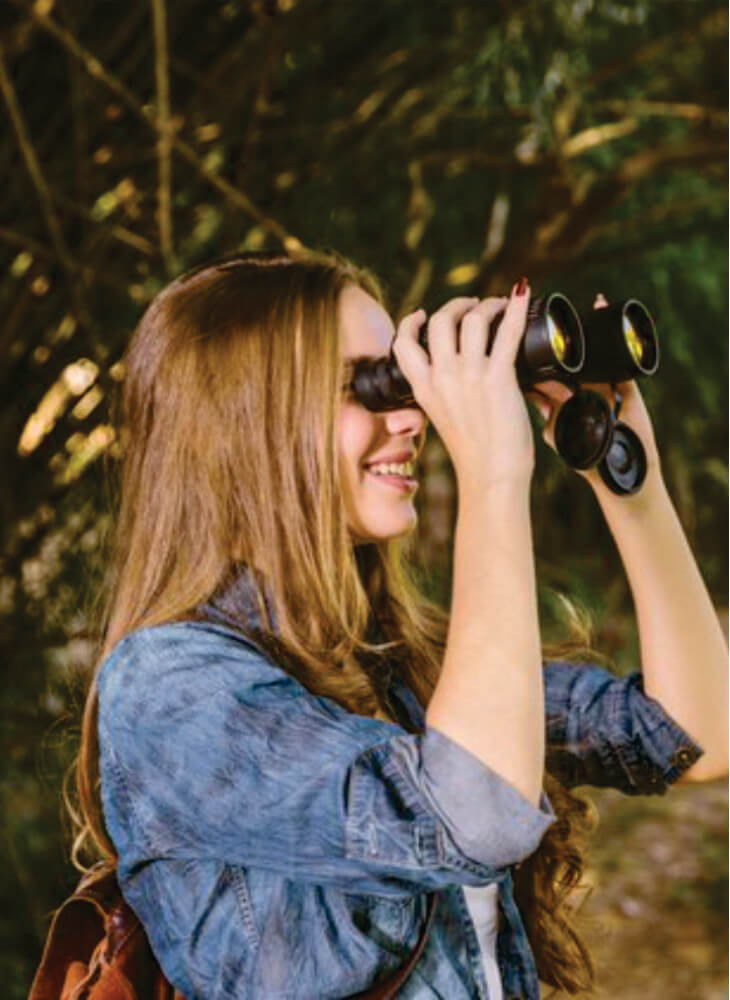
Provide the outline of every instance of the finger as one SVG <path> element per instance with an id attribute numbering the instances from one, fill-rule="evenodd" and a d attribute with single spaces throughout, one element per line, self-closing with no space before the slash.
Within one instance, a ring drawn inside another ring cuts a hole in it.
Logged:
<path id="1" fill-rule="evenodd" d="M 426 311 L 421 308 L 412 313 L 408 314 L 399 322 L 395 336 L 391 345 L 391 350 L 396 359 L 399 367 L 412 386 L 416 382 L 420 381 L 427 377 L 430 364 L 428 355 L 419 342 L 419 334 L 427 318 Z"/>
<path id="2" fill-rule="evenodd" d="M 511 292 L 503 318 L 499 325 L 493 346 L 489 357 L 493 365 L 514 365 L 520 343 L 525 332 L 527 312 L 530 299 L 530 289 L 527 283 L 523 280 L 523 290 L 518 294 L 520 283 L 516 283 Z"/>
<path id="3" fill-rule="evenodd" d="M 460 352 L 467 363 L 476 365 L 482 363 L 486 355 L 490 325 L 505 309 L 509 300 L 505 297 L 490 297 L 480 301 L 477 305 L 465 314 L 460 324 Z"/>
<path id="4" fill-rule="evenodd" d="M 525 393 L 525 398 L 533 407 L 543 422 L 544 423 L 548 422 L 551 416 L 552 406 L 550 400 L 535 391 Z"/>
<path id="5" fill-rule="evenodd" d="M 525 398 L 533 405 L 539 416 L 538 418 L 541 425 L 541 435 L 543 439 L 551 448 L 555 449 L 554 436 L 555 421 L 562 404 L 541 394 L 539 390 L 534 389 L 524 394 Z"/>
<path id="6" fill-rule="evenodd" d="M 413 341 L 417 343 L 420 330 L 427 317 L 426 309 L 420 308 L 403 316 L 398 323 L 391 346 L 395 345 L 396 341 L 400 338 Z"/>
<path id="7" fill-rule="evenodd" d="M 534 386 L 525 394 L 525 398 L 532 402 L 538 411 L 543 422 L 542 431 L 542 438 L 549 447 L 556 451 L 555 438 L 555 428 L 558 416 L 563 405 L 574 395 L 574 391 L 563 383 L 554 380 L 550 380 Z"/>
<path id="8" fill-rule="evenodd" d="M 626 399 L 631 394 L 635 394 L 639 391 L 635 380 L 629 380 L 624 382 L 615 383 L 613 387 Z"/>
<path id="9" fill-rule="evenodd" d="M 550 403 L 549 412 L 542 428 L 542 438 L 549 447 L 556 451 L 555 438 L 555 429 L 558 416 L 565 401 L 564 399 L 560 400 L 553 398 Z M 573 394 L 568 392 L 568 398 Z"/>
<path id="10" fill-rule="evenodd" d="M 549 447 L 555 451 L 557 451 L 555 440 L 555 428 L 559 406 L 551 414 L 548 420 L 545 424 L 542 430 L 542 439 Z"/>
<path id="11" fill-rule="evenodd" d="M 450 299 L 431 315 L 431 321 L 439 319 L 443 317 L 451 317 L 455 322 L 461 319 L 464 313 L 478 304 L 480 300 L 478 296 L 461 296 Z"/>
<path id="12" fill-rule="evenodd" d="M 533 387 L 533 391 L 539 392 L 544 397 L 548 399 L 553 403 L 562 404 L 572 397 L 573 391 L 565 384 L 556 380 L 548 380 L 550 381 L 540 382 L 537 386 Z"/>
<path id="13" fill-rule="evenodd" d="M 457 328 L 466 313 L 479 303 L 479 299 L 475 297 L 458 297 L 448 301 L 428 319 L 428 339 L 429 351 L 433 365 L 441 367 L 453 365 L 457 352 Z"/>
<path id="14" fill-rule="evenodd" d="M 605 296 L 600 292 L 598 292 L 595 297 L 593 305 L 593 309 L 599 309 L 608 307 L 609 303 Z"/>

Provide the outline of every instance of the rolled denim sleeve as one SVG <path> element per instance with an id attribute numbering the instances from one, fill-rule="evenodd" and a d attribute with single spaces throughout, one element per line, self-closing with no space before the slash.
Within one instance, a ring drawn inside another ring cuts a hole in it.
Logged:
<path id="1" fill-rule="evenodd" d="M 655 699 L 645 694 L 640 672 L 619 678 L 600 666 L 551 661 L 544 665 L 546 715 L 547 769 L 567 787 L 586 785 L 615 788 L 629 795 L 664 794 L 669 786 L 703 754 L 703 750 L 684 729 L 680 727 Z"/>
<path id="2" fill-rule="evenodd" d="M 226 630 L 180 623 L 141 630 L 122 641 L 102 668 L 99 680 L 99 729 L 102 800 L 107 827 L 119 854 L 121 871 L 128 872 L 157 858 L 208 859 L 272 870 L 287 878 L 339 886 L 350 891 L 398 896 L 457 883 L 477 885 L 493 880 L 498 869 L 521 860 L 534 849 L 554 817 L 547 803 L 537 810 L 499 776 L 440 732 L 408 733 L 395 724 L 350 713 L 330 699 L 316 696 L 251 645 Z"/>
<path id="3" fill-rule="evenodd" d="M 430 865 L 441 865 L 478 875 L 519 862 L 534 851 L 555 817 L 547 797 L 543 794 L 539 808 L 532 805 L 510 784 L 471 753 L 438 730 L 428 727 L 423 735 L 398 737 L 361 755 L 355 764 L 352 779 L 354 809 L 348 823 L 349 853 L 364 859 L 388 852 L 388 827 L 381 827 L 376 820 L 387 808 L 383 800 L 393 786 L 399 788 L 404 800 L 408 799 L 410 789 L 417 789 L 419 799 L 435 822 L 424 825 L 421 832 L 419 850 Z"/>

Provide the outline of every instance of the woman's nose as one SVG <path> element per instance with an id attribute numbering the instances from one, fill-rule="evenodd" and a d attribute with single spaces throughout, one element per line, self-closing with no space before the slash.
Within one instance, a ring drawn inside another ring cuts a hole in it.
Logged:
<path id="1" fill-rule="evenodd" d="M 424 413 L 420 408 L 411 406 L 385 412 L 384 416 L 389 435 L 401 435 L 406 434 L 417 435 L 424 429 L 426 417 Z"/>

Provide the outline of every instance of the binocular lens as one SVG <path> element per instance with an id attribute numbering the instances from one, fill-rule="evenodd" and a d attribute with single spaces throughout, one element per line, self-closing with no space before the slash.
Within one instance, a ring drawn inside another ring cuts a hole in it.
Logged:
<path id="1" fill-rule="evenodd" d="M 624 474 L 630 470 L 632 461 L 632 457 L 626 443 L 619 439 L 613 441 L 607 457 L 617 472 Z"/>
<path id="2" fill-rule="evenodd" d="M 610 446 L 605 457 L 598 466 L 599 474 L 611 491 L 618 495 L 627 495 L 635 493 L 640 489 L 646 477 L 647 471 L 646 453 L 638 435 L 622 422 L 614 424 Z"/>
<path id="3" fill-rule="evenodd" d="M 531 301 L 528 311 L 526 328 L 517 357 L 517 369 L 518 381 L 523 388 L 552 379 L 561 379 L 580 370 L 585 358 L 585 344 L 580 320 L 570 301 L 559 293 L 552 293 L 546 298 L 542 297 Z"/>
<path id="4" fill-rule="evenodd" d="M 658 341 L 652 318 L 645 306 L 636 299 L 627 299 L 602 308 L 592 310 L 581 317 L 586 341 L 586 358 L 580 374 L 584 382 L 620 382 L 652 374 L 656 371 L 659 361 Z"/>
<path id="5" fill-rule="evenodd" d="M 601 395 L 589 390 L 585 390 L 577 393 L 561 406 L 555 423 L 555 442 L 558 453 L 573 468 L 585 470 L 594 466 L 604 458 L 611 442 L 611 430 L 612 424 L 610 407 Z"/>
<path id="6" fill-rule="evenodd" d="M 568 348 L 568 342 L 565 334 L 552 315 L 548 314 L 547 319 L 548 332 L 551 346 L 558 361 L 563 362 L 566 356 Z"/>
<path id="7" fill-rule="evenodd" d="M 622 320 L 623 332 L 627 347 L 641 374 L 650 375 L 657 369 L 659 359 L 658 342 L 653 321 L 649 313 L 643 305 L 636 300 L 629 300 L 625 307 Z"/>
<path id="8" fill-rule="evenodd" d="M 557 293 L 553 293 L 547 301 L 546 322 L 549 340 L 554 357 L 564 372 L 572 373 L 580 369 L 584 361 L 585 347 L 581 324 L 577 314 L 569 300 Z"/>
<path id="9" fill-rule="evenodd" d="M 622 323 L 624 336 L 628 349 L 636 365 L 641 367 L 644 353 L 644 346 L 638 333 L 634 327 L 628 314 L 624 314 Z"/>

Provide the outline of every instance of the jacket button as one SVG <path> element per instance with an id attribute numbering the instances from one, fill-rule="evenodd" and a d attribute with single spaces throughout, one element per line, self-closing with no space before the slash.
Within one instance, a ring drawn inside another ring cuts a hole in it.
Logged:
<path id="1" fill-rule="evenodd" d="M 673 763 L 677 766 L 685 766 L 692 762 L 692 751 L 687 747 L 682 747 L 676 751 L 673 757 Z"/>

